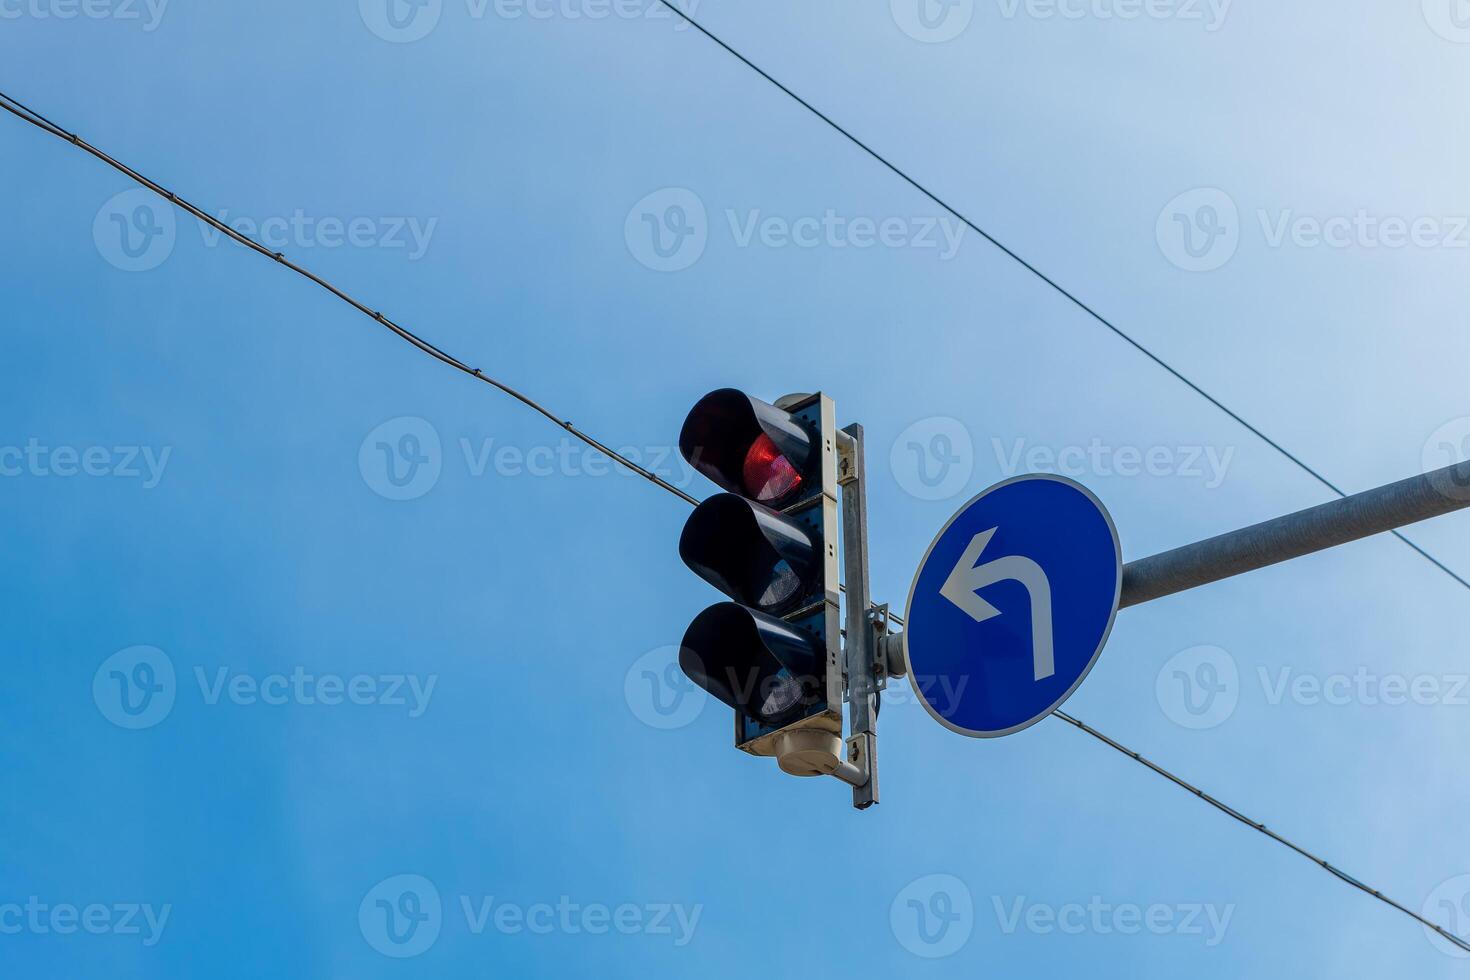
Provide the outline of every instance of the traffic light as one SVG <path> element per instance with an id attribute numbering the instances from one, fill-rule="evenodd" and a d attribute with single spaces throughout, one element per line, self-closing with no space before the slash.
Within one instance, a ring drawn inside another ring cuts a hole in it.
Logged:
<path id="1" fill-rule="evenodd" d="M 853 493 L 862 432 L 837 432 L 833 402 L 822 395 L 789 396 L 774 405 L 732 389 L 719 389 L 701 399 L 688 416 L 680 436 L 680 453 L 723 491 L 703 501 L 689 519 L 679 541 L 679 555 L 692 570 L 732 600 L 709 607 L 692 621 L 681 644 L 680 666 L 693 681 L 734 711 L 736 747 L 752 755 L 776 757 L 782 769 L 797 776 L 833 775 L 865 788 L 860 807 L 875 802 L 870 716 L 843 753 L 843 703 L 852 681 L 844 667 L 842 628 L 842 568 L 839 562 L 839 494 Z M 863 554 L 860 627 L 854 635 L 867 638 L 865 550 Z M 862 534 L 860 522 L 848 527 L 848 538 Z M 871 676 L 872 652 L 869 648 L 863 677 Z M 865 644 L 848 642 L 849 654 Z"/>

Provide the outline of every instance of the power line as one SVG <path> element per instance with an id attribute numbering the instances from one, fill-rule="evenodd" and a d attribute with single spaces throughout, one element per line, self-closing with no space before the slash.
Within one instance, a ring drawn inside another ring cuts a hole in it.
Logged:
<path id="1" fill-rule="evenodd" d="M 1295 852 L 1344 882 L 1410 917 L 1461 949 L 1470 952 L 1470 943 L 1392 899 L 1276 832 L 1254 820 L 1164 768 L 1063 711 L 1055 710 L 1054 715 L 1160 775 L 1234 819 Z"/>
<path id="2" fill-rule="evenodd" d="M 259 254 L 271 259 L 308 280 L 381 325 L 426 354 L 509 395 L 548 419 L 582 442 L 649 481 L 692 505 L 699 504 L 697 499 L 605 445 L 568 420 L 563 419 L 532 398 L 435 346 L 322 278 L 210 215 L 191 203 L 4 93 L 0 91 L 0 107 L 34 126 L 87 152 L 165 199 L 177 207 Z"/>
<path id="3" fill-rule="evenodd" d="M 0 106 L 20 119 L 83 150 L 241 244 L 300 275 L 383 326 L 424 353 L 507 394 L 525 404 L 589 446 L 692 505 L 700 501 L 614 451 L 511 386 L 494 379 L 435 346 L 330 283 L 211 216 L 184 199 L 4 93 L 0 91 Z M 1225 812 L 1313 861 L 1335 876 L 1413 918 L 1468 952 L 1470 944 L 1316 857 L 1295 844 L 1255 822 L 1080 721 L 1058 710 L 1055 715 L 1162 775 Z M 901 623 L 901 617 L 889 616 Z"/>
<path id="4" fill-rule="evenodd" d="M 581 441 L 692 506 L 698 506 L 699 500 L 606 446 L 569 421 L 565 420 L 518 390 L 487 375 L 430 343 L 353 297 L 334 285 L 209 215 L 196 206 L 165 188 L 4 93 L 0 91 L 0 107 L 39 128 L 84 150 L 239 243 L 295 272 L 385 327 L 421 351 L 450 366 L 496 388 L 528 406 Z M 889 619 L 903 624 L 902 616 L 889 612 Z"/>
<path id="5" fill-rule="evenodd" d="M 856 135 L 727 43 L 669 0 L 657 0 L 708 39 L 756 73 L 879 163 L 947 212 L 1100 324 L 1122 339 L 1158 366 L 1340 497 L 1348 495 L 1322 474 L 1171 365 L 1160 356 L 976 223 Z M 1470 590 L 1470 582 L 1449 568 L 1399 531 L 1394 529 L 1393 534 L 1420 555 L 1464 587 Z"/>
<path id="6" fill-rule="evenodd" d="M 86 151 L 191 215 L 217 229 L 237 242 L 295 272 L 380 324 L 421 351 L 450 366 L 496 388 L 528 406 L 586 444 L 692 506 L 698 506 L 699 500 L 606 446 L 569 421 L 565 420 L 518 390 L 487 375 L 430 343 L 353 297 L 334 285 L 209 215 L 196 206 L 55 123 L 6 94 L 0 91 L 0 107 L 27 122 Z M 889 612 L 889 619 L 903 624 L 902 616 Z"/>

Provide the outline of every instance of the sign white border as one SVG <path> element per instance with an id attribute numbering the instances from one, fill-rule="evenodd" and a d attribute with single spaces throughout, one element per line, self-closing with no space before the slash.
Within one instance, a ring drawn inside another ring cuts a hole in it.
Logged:
<path id="1" fill-rule="evenodd" d="M 910 683 L 919 701 L 934 720 L 955 733 L 973 738 L 997 738 L 1016 733 L 1030 727 L 1051 714 L 1070 698 L 1091 672 L 1110 636 L 1119 608 L 1122 580 L 1121 546 L 1117 530 L 1110 513 L 1095 494 L 1082 484 L 1063 476 L 1048 474 L 1027 474 L 1005 480 L 981 492 L 961 506 L 933 539 L 919 564 L 908 594 L 903 645 Z M 919 580 L 936 546 L 957 520 L 984 498 L 1001 489 L 1017 483 L 1038 480 L 1058 482 L 1080 491 L 1096 506 L 1111 534 L 1117 570 L 1111 613 L 1098 645 L 1078 679 L 1051 705 L 1028 720 L 1007 729 L 998 731 L 977 731 L 957 726 L 941 716 L 929 702 L 915 677 L 914 664 L 909 647 L 909 625 L 912 621 L 913 603 Z"/>

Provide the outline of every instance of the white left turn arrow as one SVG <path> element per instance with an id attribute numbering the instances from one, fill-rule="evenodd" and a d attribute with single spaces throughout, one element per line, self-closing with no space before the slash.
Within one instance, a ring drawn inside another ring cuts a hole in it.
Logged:
<path id="1" fill-rule="evenodd" d="M 979 565 L 983 552 L 999 528 L 993 528 L 975 535 L 940 590 L 941 595 L 965 612 L 978 623 L 1001 615 L 1001 611 L 979 596 L 977 591 L 1002 581 L 1019 581 L 1029 594 L 1032 625 L 1034 680 L 1039 681 L 1055 675 L 1051 590 L 1049 580 L 1041 566 L 1031 559 L 1020 555 L 1005 556 Z"/>

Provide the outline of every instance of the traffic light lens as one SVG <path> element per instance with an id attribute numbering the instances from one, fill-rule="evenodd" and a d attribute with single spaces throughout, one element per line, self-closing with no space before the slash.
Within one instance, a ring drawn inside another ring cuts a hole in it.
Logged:
<path id="1" fill-rule="evenodd" d="M 788 713 L 800 703 L 804 694 L 803 685 L 788 669 L 783 668 L 766 682 L 766 689 L 757 713 L 764 719 L 772 723 Z"/>
<path id="2" fill-rule="evenodd" d="M 727 493 L 715 495 L 699 504 L 687 522 L 679 544 L 679 556 L 696 573 L 734 600 L 773 616 L 821 600 L 822 557 L 810 514 L 796 520 L 737 494 Z"/>
<path id="3" fill-rule="evenodd" d="M 755 604 L 762 610 L 768 610 L 783 606 L 795 597 L 801 586 L 801 579 L 788 561 L 780 560 L 769 572 L 770 577 L 762 593 Z"/>
<path id="4" fill-rule="evenodd" d="M 743 464 L 743 480 L 747 492 L 760 502 L 772 503 L 785 497 L 802 484 L 802 476 L 786 457 L 782 454 L 768 435 L 763 434 L 750 446 Z"/>

